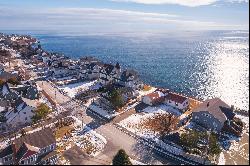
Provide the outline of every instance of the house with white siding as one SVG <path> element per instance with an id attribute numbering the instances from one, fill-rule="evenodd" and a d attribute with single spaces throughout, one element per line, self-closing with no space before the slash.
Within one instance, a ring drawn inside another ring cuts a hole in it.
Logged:
<path id="1" fill-rule="evenodd" d="M 212 99 L 208 99 L 202 103 L 196 108 L 194 109 L 192 113 L 192 117 L 191 121 L 201 126 L 211 130 L 211 131 L 220 132 L 225 124 L 226 123 L 233 123 L 232 121 L 235 116 L 235 113 L 233 112 L 233 108 L 220 99 L 218 98 L 214 98 Z"/>
<path id="2" fill-rule="evenodd" d="M 110 64 L 104 64 L 104 65 L 100 72 L 100 82 L 104 85 L 108 85 L 109 83 L 116 82 L 119 78 L 121 73 L 121 69 L 119 64 L 118 62 L 115 66 Z"/>
<path id="3" fill-rule="evenodd" d="M 13 140 L 7 147 L 1 150 L 0 151 L 0 162 L 4 165 L 55 165 L 57 162 L 58 158 L 56 150 L 56 140 L 52 130 L 50 128 L 46 128 L 41 130 L 25 135 Z"/>
<path id="4" fill-rule="evenodd" d="M 126 87 L 130 87 L 134 89 L 137 89 L 143 86 L 143 85 L 142 81 L 139 80 L 139 77 L 137 72 L 133 70 L 127 70 L 123 71 L 120 75 L 120 76 L 117 80 L 117 82 L 118 84 Z"/>
<path id="5" fill-rule="evenodd" d="M 166 95 L 164 103 L 167 105 L 171 106 L 180 110 L 183 112 L 187 109 L 189 105 L 189 101 L 188 98 L 175 93 L 170 92 Z"/>
<path id="6" fill-rule="evenodd" d="M 165 97 L 165 94 L 159 91 L 155 91 L 155 92 L 148 94 L 142 97 L 142 102 L 146 104 L 151 106 L 155 105 L 160 104 L 164 101 Z"/>

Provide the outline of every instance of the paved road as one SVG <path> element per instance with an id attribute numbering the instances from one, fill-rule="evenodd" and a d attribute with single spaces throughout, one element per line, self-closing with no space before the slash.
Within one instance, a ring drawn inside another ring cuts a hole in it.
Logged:
<path id="1" fill-rule="evenodd" d="M 42 83 L 40 81 L 38 85 L 52 97 L 55 100 L 66 110 L 71 112 L 71 114 L 76 116 L 82 119 L 82 121 L 94 130 L 99 133 L 106 138 L 107 144 L 103 150 L 103 152 L 93 159 L 93 158 L 84 157 L 81 151 L 75 147 L 65 152 L 65 157 L 70 159 L 72 164 L 78 164 L 78 163 L 86 165 L 95 164 L 100 164 L 100 162 L 111 162 L 113 157 L 119 149 L 123 148 L 128 154 L 132 158 L 141 162 L 149 164 L 174 164 L 174 162 L 160 156 L 152 151 L 148 146 L 144 145 L 134 138 L 126 134 L 120 130 L 115 127 L 112 122 L 109 122 L 102 120 L 89 111 L 84 107 L 80 105 L 76 102 L 71 100 L 67 97 L 62 94 L 57 90 L 57 95 L 56 99 L 54 94 L 56 89 L 47 82 Z M 74 155 L 77 156 L 79 157 L 74 157 Z"/>

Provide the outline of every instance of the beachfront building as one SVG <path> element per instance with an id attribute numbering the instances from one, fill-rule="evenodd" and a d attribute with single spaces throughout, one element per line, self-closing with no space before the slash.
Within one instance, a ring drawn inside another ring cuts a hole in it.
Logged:
<path id="1" fill-rule="evenodd" d="M 79 70 L 80 72 L 80 67 L 77 65 L 72 61 L 67 60 L 63 59 L 65 60 L 58 60 L 54 61 L 54 63 L 52 65 L 52 75 L 57 78 L 59 78 L 69 76 L 78 75 Z"/>
<path id="2" fill-rule="evenodd" d="M 117 81 L 118 80 L 120 76 L 121 70 L 119 63 L 118 62 L 115 66 L 110 64 L 104 64 L 103 67 L 100 72 L 100 81 L 103 85 L 107 85 L 113 82 L 113 83 Z"/>
<path id="3" fill-rule="evenodd" d="M 52 165 L 56 164 L 58 156 L 57 157 L 56 146 L 56 140 L 54 135 L 51 129 L 50 128 L 47 128 L 40 130 L 20 137 L 14 140 L 5 148 L 1 150 L 0 151 L 0 163 L 4 165 Z"/>
<path id="4" fill-rule="evenodd" d="M 84 66 L 88 66 L 89 64 L 94 63 L 100 62 L 98 59 L 93 57 L 88 56 L 86 57 L 81 57 L 79 60 L 80 65 Z"/>
<path id="5" fill-rule="evenodd" d="M 188 109 L 189 105 L 189 101 L 188 98 L 175 93 L 170 92 L 166 95 L 164 103 L 167 105 L 171 106 L 177 109 L 182 111 L 183 112 Z"/>
<path id="6" fill-rule="evenodd" d="M 205 101 L 201 104 L 195 109 L 193 110 L 192 115 L 192 119 L 191 121 L 207 129 L 210 129 L 211 131 L 220 132 L 222 129 L 225 123 L 225 122 L 233 120 L 233 119 L 235 115 L 233 112 L 233 111 L 230 106 L 228 106 L 225 102 L 218 98 L 213 98 L 215 99 L 209 99 Z"/>
<path id="7" fill-rule="evenodd" d="M 103 64 L 99 62 L 93 62 L 87 65 L 86 79 L 87 78 L 91 80 L 96 79 L 98 79 L 100 76 L 100 72 L 102 68 Z"/>
<path id="8" fill-rule="evenodd" d="M 134 89 L 137 89 L 143 86 L 143 84 L 139 79 L 138 73 L 136 71 L 132 70 L 127 70 L 123 71 L 119 78 L 118 78 L 116 82 L 120 85 L 127 87 L 130 87 Z"/>
<path id="9" fill-rule="evenodd" d="M 46 52 L 42 52 L 42 55 L 41 53 L 43 63 L 47 64 L 52 61 L 50 54 Z"/>
<path id="10" fill-rule="evenodd" d="M 142 102 L 146 104 L 151 106 L 155 105 L 160 104 L 165 100 L 165 94 L 161 93 L 163 92 L 157 91 L 152 93 L 151 93 L 142 97 Z"/>

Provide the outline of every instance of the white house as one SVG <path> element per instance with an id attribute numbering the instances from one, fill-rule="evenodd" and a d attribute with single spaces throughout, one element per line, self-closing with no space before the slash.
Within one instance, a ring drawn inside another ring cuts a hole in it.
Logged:
<path id="1" fill-rule="evenodd" d="M 53 76 L 57 78 L 58 77 L 62 77 L 66 76 L 70 74 L 70 70 L 66 68 L 62 67 L 57 67 L 59 68 L 54 68 L 52 69 L 53 73 Z"/>
<path id="2" fill-rule="evenodd" d="M 104 85 L 106 85 L 112 82 L 112 81 L 115 82 L 116 82 L 116 80 L 120 77 L 121 71 L 120 65 L 117 63 L 115 66 L 110 64 L 105 64 L 101 70 L 100 73 L 100 82 Z"/>
<path id="3" fill-rule="evenodd" d="M 151 106 L 156 104 L 160 104 L 160 103 L 164 102 L 164 100 L 165 94 L 159 91 L 157 91 L 146 95 L 142 97 L 142 102 L 146 104 Z"/>
<path id="4" fill-rule="evenodd" d="M 88 79 L 98 79 L 100 76 L 100 72 L 102 68 L 103 65 L 102 64 L 98 62 L 93 62 L 95 63 L 89 63 L 91 64 L 87 65 L 86 76 Z"/>
<path id="5" fill-rule="evenodd" d="M 142 83 L 139 79 L 139 77 L 137 73 L 137 72 L 133 71 L 135 70 L 126 70 L 124 71 L 123 71 L 119 78 L 118 80 L 117 78 L 117 83 L 123 86 L 127 87 L 131 87 L 131 88 L 135 89 L 139 88 L 140 84 L 142 87 Z"/>
<path id="6" fill-rule="evenodd" d="M 96 63 L 101 62 L 99 60 L 93 57 L 82 57 L 82 59 L 81 57 L 79 62 L 81 65 L 85 65 L 86 66 L 92 63 Z"/>
<path id="7" fill-rule="evenodd" d="M 26 98 L 20 98 L 15 102 L 15 106 L 14 109 L 10 110 L 5 114 L 5 118 L 7 119 L 7 124 L 10 126 L 15 126 L 23 124 L 27 124 L 31 122 L 32 121 L 31 117 L 32 118 L 34 114 L 34 110 L 37 108 L 38 104 L 36 100 L 30 100 Z"/>
<path id="8" fill-rule="evenodd" d="M 43 63 L 48 64 L 49 60 L 50 62 L 51 60 L 50 54 L 49 56 L 45 51 L 44 53 L 43 51 L 42 56 Z"/>
<path id="9" fill-rule="evenodd" d="M 169 105 L 180 110 L 184 110 L 183 111 L 187 109 L 189 105 L 189 101 L 188 98 L 184 97 L 185 96 L 177 95 L 179 94 L 169 92 L 167 96 L 165 98 L 165 104 L 168 105 Z"/>

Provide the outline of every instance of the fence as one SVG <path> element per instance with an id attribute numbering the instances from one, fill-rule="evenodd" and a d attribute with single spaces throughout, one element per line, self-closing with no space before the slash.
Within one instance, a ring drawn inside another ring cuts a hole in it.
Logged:
<path id="1" fill-rule="evenodd" d="M 119 129 L 123 132 L 141 141 L 143 144 L 152 148 L 158 153 L 163 156 L 168 158 L 179 162 L 184 164 L 193 165 L 198 165 L 203 164 L 203 160 L 201 163 L 201 158 L 199 157 L 194 158 L 183 152 L 182 149 L 179 149 L 171 145 L 158 141 L 159 142 L 141 137 L 129 131 L 125 128 L 117 124 L 113 124 L 115 127 Z M 177 151 L 175 152 L 170 152 L 170 149 L 174 149 Z"/>

